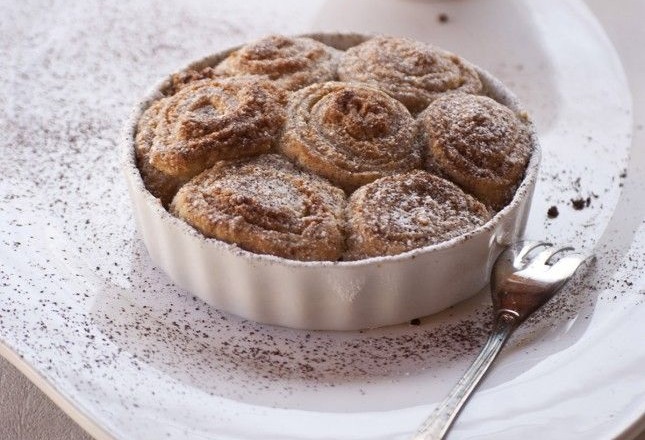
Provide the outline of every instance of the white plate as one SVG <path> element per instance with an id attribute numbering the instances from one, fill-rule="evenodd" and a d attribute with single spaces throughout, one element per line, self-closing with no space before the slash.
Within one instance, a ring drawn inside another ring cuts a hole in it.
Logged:
<path id="1" fill-rule="evenodd" d="M 544 151 L 542 176 L 537 188 L 527 234 L 595 251 L 599 258 L 583 282 L 580 278 L 514 338 L 456 426 L 453 438 L 612 438 L 636 421 L 645 409 L 642 366 L 645 360 L 642 340 L 645 232 L 642 220 L 645 207 L 636 173 L 645 163 L 642 151 L 635 151 L 624 179 L 632 133 L 631 98 L 620 62 L 597 22 L 580 2 L 536 1 L 445 2 L 387 1 L 236 2 L 231 0 L 214 3 L 193 1 L 179 8 L 168 2 L 109 5 L 7 6 L 3 19 L 1 83 L 0 228 L 0 351 L 97 438 L 304 439 L 403 439 L 410 435 L 454 382 L 484 340 L 488 321 L 487 293 L 422 322 L 422 326 L 400 326 L 358 333 L 305 332 L 257 325 L 214 310 L 176 288 L 150 262 L 136 231 L 118 166 L 114 140 L 130 106 L 156 78 L 201 55 L 271 32 L 294 33 L 321 30 L 383 31 L 431 41 L 463 55 L 495 74 L 515 90 L 536 119 Z M 570 198 L 590 197 L 590 205 L 579 211 L 572 210 Z M 546 210 L 556 204 L 561 215 L 549 221 Z M 449 14 L 448 24 L 435 20 L 440 11 Z"/>

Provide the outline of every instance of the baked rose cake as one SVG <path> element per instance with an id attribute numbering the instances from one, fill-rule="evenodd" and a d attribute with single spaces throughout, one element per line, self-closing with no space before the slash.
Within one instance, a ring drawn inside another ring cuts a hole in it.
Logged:
<path id="1" fill-rule="evenodd" d="M 396 254 L 449 240 L 483 226 L 514 197 L 533 151 L 528 119 L 487 96 L 476 68 L 458 56 L 428 44 L 402 38 L 378 36 L 343 51 L 306 37 L 269 36 L 233 51 L 217 64 L 176 73 L 160 98 L 152 103 L 139 119 L 135 141 L 137 165 L 148 191 L 158 198 L 169 211 L 208 238 L 221 240 L 252 252 L 305 261 L 353 260 Z"/>

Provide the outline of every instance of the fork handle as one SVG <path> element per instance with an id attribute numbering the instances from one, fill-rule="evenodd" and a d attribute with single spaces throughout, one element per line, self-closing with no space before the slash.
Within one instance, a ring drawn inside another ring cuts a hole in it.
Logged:
<path id="1" fill-rule="evenodd" d="M 496 318 L 493 329 L 485 345 L 475 360 L 445 399 L 438 405 L 434 411 L 423 423 L 412 440 L 437 440 L 444 439 L 463 406 L 481 381 L 511 334 L 518 324 L 518 317 L 507 312 L 502 312 Z"/>

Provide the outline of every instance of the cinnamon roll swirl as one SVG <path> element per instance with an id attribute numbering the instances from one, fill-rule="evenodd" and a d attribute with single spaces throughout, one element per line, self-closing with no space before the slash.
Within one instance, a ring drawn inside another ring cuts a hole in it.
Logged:
<path id="1" fill-rule="evenodd" d="M 349 192 L 362 185 L 387 175 L 410 170 L 421 165 L 420 145 L 416 139 L 416 127 L 414 119 L 402 104 L 381 91 L 363 85 L 338 82 L 328 82 L 312 85 L 293 94 L 290 99 L 287 111 L 287 120 L 284 133 L 279 143 L 278 149 L 301 166 L 322 176 Z"/>
<path id="2" fill-rule="evenodd" d="M 427 44 L 404 38 L 382 36 L 373 38 L 347 50 L 341 58 L 338 69 L 339 80 L 361 82 L 379 88 L 400 101 L 414 114 L 420 112 L 431 102 L 444 92 L 457 91 L 476 94 L 482 92 L 482 84 L 476 71 L 471 65 L 458 56 Z"/>
<path id="3" fill-rule="evenodd" d="M 162 173 L 180 180 L 186 180 L 213 165 L 216 161 L 251 156 L 267 152 L 275 143 L 284 123 L 285 93 L 268 81 L 253 77 L 200 80 L 186 85 L 175 95 L 161 99 L 156 110 L 148 121 L 142 121 L 142 131 L 148 130 L 144 125 L 149 124 L 152 134 L 147 135 L 151 140 L 148 157 L 150 165 Z"/>
<path id="4" fill-rule="evenodd" d="M 531 136 L 527 127 L 525 115 L 517 115 L 508 108 L 487 97 L 462 94 L 455 94 L 442 97 L 433 102 L 419 117 L 422 132 L 426 137 L 427 158 L 426 165 L 428 169 L 437 172 L 451 180 L 492 208 L 498 210 L 509 202 L 522 178 L 531 153 Z"/>
<path id="5" fill-rule="evenodd" d="M 150 151 L 153 141 L 159 113 L 161 106 L 161 101 L 156 101 L 145 111 L 138 122 L 137 131 L 135 139 L 135 150 L 137 165 L 145 185 L 149 192 L 156 197 L 160 199 L 163 205 L 167 206 L 170 202 L 180 186 L 187 180 L 166 174 L 154 167 L 150 163 Z"/>
<path id="6" fill-rule="evenodd" d="M 290 37 L 273 35 L 248 44 L 233 52 L 216 67 L 215 72 L 222 75 L 263 75 L 276 82 L 279 86 L 291 91 L 299 89 L 313 83 L 331 80 L 335 78 L 338 57 L 340 52 L 333 48 L 310 38 L 302 37 Z"/>
<path id="7" fill-rule="evenodd" d="M 171 211 L 207 236 L 236 244 L 249 251 L 300 260 L 337 260 L 342 254 L 344 245 L 343 224 L 343 212 L 346 201 L 344 193 L 319 177 L 298 169 L 285 158 L 274 153 L 253 158 L 220 162 L 191 180 L 179 190 L 172 202 Z"/>
<path id="8" fill-rule="evenodd" d="M 353 260 L 383 255 L 393 255 L 413 249 L 441 242 L 468 232 L 483 224 L 491 218 L 487 208 L 473 197 L 465 193 L 456 185 L 442 178 L 421 170 L 415 170 L 407 173 L 384 177 L 362 187 L 352 194 L 347 205 L 348 233 L 346 259 Z"/>

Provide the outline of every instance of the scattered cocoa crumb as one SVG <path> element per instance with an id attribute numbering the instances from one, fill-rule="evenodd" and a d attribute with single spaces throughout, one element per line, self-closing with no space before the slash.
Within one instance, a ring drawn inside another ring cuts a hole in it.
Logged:
<path id="1" fill-rule="evenodd" d="M 585 203 L 584 199 L 580 198 L 576 199 L 571 199 L 571 201 L 572 205 L 575 210 L 581 210 L 585 207 Z"/>
<path id="2" fill-rule="evenodd" d="M 581 210 L 585 208 L 585 207 L 589 207 L 591 202 L 591 198 L 589 196 L 585 199 L 581 197 L 576 199 L 571 199 L 571 201 L 572 205 L 575 210 Z"/>
<path id="3" fill-rule="evenodd" d="M 547 216 L 550 218 L 554 218 L 558 217 L 559 213 L 557 206 L 552 206 L 548 209 L 547 214 Z"/>
<path id="4" fill-rule="evenodd" d="M 627 173 L 626 169 L 624 170 L 623 170 L 619 176 L 621 178 L 625 178 L 627 177 Z"/>
<path id="5" fill-rule="evenodd" d="M 415 318 L 410 321 L 410 325 L 419 326 L 421 322 L 419 318 Z"/>
<path id="6" fill-rule="evenodd" d="M 449 16 L 445 13 L 440 13 L 437 18 L 440 23 L 447 23 L 449 20 Z"/>

